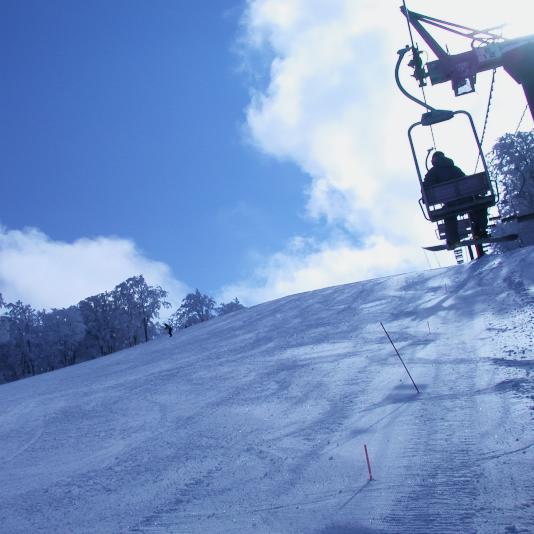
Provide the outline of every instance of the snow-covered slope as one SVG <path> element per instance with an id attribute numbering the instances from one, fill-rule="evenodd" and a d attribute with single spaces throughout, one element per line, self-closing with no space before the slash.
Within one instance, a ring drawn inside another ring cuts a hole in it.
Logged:
<path id="1" fill-rule="evenodd" d="M 465 265 L 368 281 L 291 296 L 232 314 L 115 355 L 0 387 L 0 532 L 10 533 L 341 533 L 506 533 L 534 531 L 534 347 L 534 251 L 533 247 Z M 384 323 L 420 390 L 418 395 L 379 323 Z M 363 445 L 368 446 L 374 479 L 369 483 Z"/>

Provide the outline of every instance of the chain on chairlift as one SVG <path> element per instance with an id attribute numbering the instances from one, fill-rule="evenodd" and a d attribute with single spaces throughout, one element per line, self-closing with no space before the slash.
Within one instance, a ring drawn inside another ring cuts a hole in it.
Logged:
<path id="1" fill-rule="evenodd" d="M 480 141 L 481 145 L 483 145 L 484 141 L 490 112 L 495 82 L 496 76 L 496 69 L 493 69 L 492 78 L 488 99 L 487 107 L 486 112 L 483 129 Z M 475 172 L 477 171 L 480 160 L 480 154 L 479 152 L 477 160 L 475 167 Z"/>
<path id="2" fill-rule="evenodd" d="M 516 130 L 515 129 L 514 135 L 517 134 L 520 128 L 528 108 L 528 103 L 525 107 L 525 108 L 518 123 Z"/>

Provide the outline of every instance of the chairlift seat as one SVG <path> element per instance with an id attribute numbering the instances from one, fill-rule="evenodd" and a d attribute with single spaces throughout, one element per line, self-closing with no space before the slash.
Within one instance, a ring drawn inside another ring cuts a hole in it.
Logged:
<path id="1" fill-rule="evenodd" d="M 471 175 L 461 177 L 435 184 L 423 184 L 423 198 L 428 210 L 428 214 L 431 221 L 436 221 L 442 219 L 445 215 L 465 213 L 478 206 L 488 207 L 495 204 L 495 200 L 488 177 L 487 172 L 484 171 Z"/>

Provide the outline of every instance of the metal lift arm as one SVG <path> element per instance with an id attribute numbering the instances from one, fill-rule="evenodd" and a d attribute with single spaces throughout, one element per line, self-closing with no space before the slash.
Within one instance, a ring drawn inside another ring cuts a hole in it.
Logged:
<path id="1" fill-rule="evenodd" d="M 501 67 L 518 83 L 522 85 L 533 117 L 534 119 L 534 35 L 508 40 L 504 40 L 490 29 L 482 30 L 477 30 L 410 11 L 401 5 L 401 11 L 409 23 L 419 34 L 439 59 L 426 63 L 426 73 L 422 69 L 416 76 L 420 84 L 425 83 L 421 76 L 428 77 L 433 85 L 450 81 L 457 97 L 474 91 L 477 73 Z M 423 22 L 471 39 L 472 43 L 477 42 L 481 45 L 459 54 L 450 54 L 445 51 L 422 24 Z"/>

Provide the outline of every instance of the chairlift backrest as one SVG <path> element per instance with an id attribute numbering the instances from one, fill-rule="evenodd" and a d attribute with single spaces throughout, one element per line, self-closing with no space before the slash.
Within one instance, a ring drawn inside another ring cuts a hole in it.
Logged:
<path id="1" fill-rule="evenodd" d="M 424 184 L 425 202 L 427 206 L 447 203 L 463 199 L 463 198 L 484 195 L 488 192 L 488 177 L 486 172 L 484 171 L 471 175 L 453 179 L 446 182 L 435 184 Z"/>
<path id="2" fill-rule="evenodd" d="M 472 175 L 453 179 L 446 182 L 431 185 L 424 184 L 422 190 L 423 202 L 426 207 L 427 217 L 430 221 L 435 222 L 443 219 L 445 216 L 465 214 L 478 207 L 489 207 L 495 205 L 495 197 L 492 190 L 487 173 L 485 171 Z"/>

